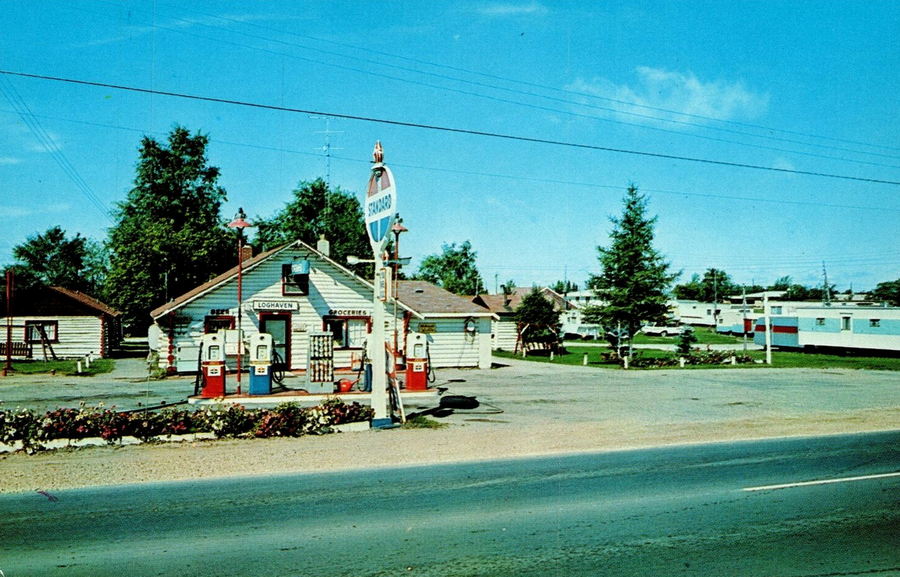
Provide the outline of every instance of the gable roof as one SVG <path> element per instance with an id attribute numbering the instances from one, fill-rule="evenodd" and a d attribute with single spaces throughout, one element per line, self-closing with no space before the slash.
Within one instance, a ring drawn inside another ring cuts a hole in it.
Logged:
<path id="1" fill-rule="evenodd" d="M 57 286 L 38 286 L 22 292 L 12 301 L 14 315 L 69 316 L 89 315 L 94 316 L 103 315 L 111 317 L 117 317 L 122 316 L 120 312 L 95 298 L 80 292 Z"/>
<path id="2" fill-rule="evenodd" d="M 425 281 L 399 281 L 397 301 L 402 308 L 421 318 L 425 314 L 441 316 L 483 316 L 487 314 L 484 309 L 463 298 Z M 184 306 L 193 301 L 204 296 L 237 277 L 239 267 L 236 266 L 227 271 L 151 311 L 151 318 L 157 319 Z M 348 269 L 302 241 L 296 241 L 262 253 L 244 261 L 241 265 L 245 274 L 260 266 L 264 262 L 293 247 L 304 249 L 333 265 L 370 290 L 374 290 L 372 283 L 358 276 Z"/>
<path id="3" fill-rule="evenodd" d="M 454 294 L 427 281 L 415 280 L 398 281 L 397 300 L 422 314 L 433 316 L 459 317 L 470 316 L 490 316 L 490 312 L 463 297 Z"/>
<path id="4" fill-rule="evenodd" d="M 241 267 L 244 274 L 250 272 L 266 261 L 291 248 L 301 248 L 328 262 L 370 289 L 374 288 L 372 284 L 317 250 L 303 242 L 298 240 L 261 253 L 242 262 L 240 266 L 237 265 L 227 271 L 189 291 L 150 312 L 152 318 L 157 319 L 199 298 L 236 278 Z"/>
<path id="5" fill-rule="evenodd" d="M 522 287 L 515 287 L 514 291 L 509 295 L 503 294 L 490 294 L 478 295 L 472 299 L 472 302 L 485 308 L 498 315 L 507 315 L 514 314 L 521 303 L 524 297 L 531 293 L 534 288 Z M 555 310 L 565 310 L 575 307 L 569 301 L 551 289 L 546 287 L 538 289 L 549 302 L 553 303 Z"/>

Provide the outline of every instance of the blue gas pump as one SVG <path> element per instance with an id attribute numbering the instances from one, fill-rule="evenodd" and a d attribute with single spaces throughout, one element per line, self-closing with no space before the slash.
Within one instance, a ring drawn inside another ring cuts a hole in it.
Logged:
<path id="1" fill-rule="evenodd" d="M 249 395 L 267 395 L 271 394 L 272 370 L 272 362 L 273 340 L 272 335 L 267 333 L 258 333 L 251 335 L 249 348 L 250 356 L 250 376 Z"/>

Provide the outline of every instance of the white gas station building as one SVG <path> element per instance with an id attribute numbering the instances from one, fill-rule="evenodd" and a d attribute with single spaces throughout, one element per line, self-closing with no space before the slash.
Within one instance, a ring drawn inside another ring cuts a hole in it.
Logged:
<path id="1" fill-rule="evenodd" d="M 272 334 L 275 349 L 289 371 L 302 374 L 310 367 L 310 336 L 328 334 L 333 345 L 333 366 L 336 373 L 356 371 L 363 361 L 367 343 L 372 334 L 373 285 L 330 258 L 324 245 L 320 251 L 298 240 L 241 262 L 242 304 L 238 310 L 238 266 L 152 311 L 151 348 L 158 352 L 160 367 L 170 372 L 191 373 L 197 371 L 202 335 L 241 327 L 246 340 L 256 333 Z M 491 312 L 465 299 L 424 281 L 397 281 L 398 298 L 385 302 L 384 336 L 389 350 L 395 350 L 397 359 L 404 362 L 409 335 L 422 334 L 427 344 L 432 368 L 451 367 L 491 368 Z"/>

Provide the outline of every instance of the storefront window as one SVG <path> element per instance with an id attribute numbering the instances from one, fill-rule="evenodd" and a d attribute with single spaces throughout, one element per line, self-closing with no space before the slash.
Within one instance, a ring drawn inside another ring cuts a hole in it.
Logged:
<path id="1" fill-rule="evenodd" d="M 364 347 L 368 330 L 369 319 L 362 317 L 324 317 L 324 328 L 332 333 L 335 348 L 356 349 L 360 349 Z"/>
<path id="2" fill-rule="evenodd" d="M 204 318 L 204 332 L 208 334 L 217 332 L 222 329 L 235 329 L 235 317 L 228 315 L 211 315 Z"/>

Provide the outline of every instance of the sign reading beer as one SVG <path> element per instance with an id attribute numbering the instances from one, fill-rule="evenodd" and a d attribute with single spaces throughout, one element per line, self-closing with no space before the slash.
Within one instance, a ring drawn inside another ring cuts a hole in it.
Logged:
<path id="1" fill-rule="evenodd" d="M 376 254 L 380 253 L 385 247 L 389 239 L 389 233 L 396 214 L 396 190 L 392 173 L 383 162 L 383 150 L 379 140 L 374 147 L 372 172 L 368 184 L 364 209 L 366 227 L 373 250 Z"/>

